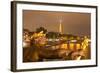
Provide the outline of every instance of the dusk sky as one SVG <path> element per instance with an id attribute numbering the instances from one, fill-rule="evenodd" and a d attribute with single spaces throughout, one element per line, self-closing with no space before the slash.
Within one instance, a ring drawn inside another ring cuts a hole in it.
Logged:
<path id="1" fill-rule="evenodd" d="M 59 30 L 60 19 L 62 21 L 61 23 L 62 25 L 62 29 L 64 30 L 62 30 L 64 34 L 70 34 L 82 36 L 86 35 L 90 35 L 91 29 L 91 17 L 90 13 L 83 13 L 67 12 L 57 12 L 45 11 L 41 11 L 27 10 L 23 10 L 23 21 L 24 29 L 27 29 L 31 31 L 35 31 L 37 29 L 35 28 L 43 27 L 47 29 L 47 31 L 53 31 L 58 32 Z"/>

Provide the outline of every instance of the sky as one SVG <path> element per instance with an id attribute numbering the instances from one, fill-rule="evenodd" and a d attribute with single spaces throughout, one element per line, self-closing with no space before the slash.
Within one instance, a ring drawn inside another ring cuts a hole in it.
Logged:
<path id="1" fill-rule="evenodd" d="M 84 13 L 68 12 L 61 12 L 47 11 L 43 11 L 27 10 L 23 10 L 23 25 L 24 27 L 22 28 L 27 29 L 31 31 L 35 31 L 37 29 L 35 28 L 43 27 L 47 29 L 47 31 L 50 31 L 48 32 L 52 31 L 59 32 L 59 26 L 61 20 L 62 28 L 62 32 L 65 34 L 70 34 L 82 36 L 89 35 L 91 34 L 91 14 L 89 13 Z"/>

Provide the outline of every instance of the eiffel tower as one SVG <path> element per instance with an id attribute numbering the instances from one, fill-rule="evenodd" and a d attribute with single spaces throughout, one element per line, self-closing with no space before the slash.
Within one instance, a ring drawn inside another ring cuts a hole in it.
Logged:
<path id="1" fill-rule="evenodd" d="M 59 29 L 59 33 L 63 34 L 62 33 L 62 20 L 60 20 Z"/>

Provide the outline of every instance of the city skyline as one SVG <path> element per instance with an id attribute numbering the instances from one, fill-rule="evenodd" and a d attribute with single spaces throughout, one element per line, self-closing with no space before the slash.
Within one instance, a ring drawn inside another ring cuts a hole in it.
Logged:
<path id="1" fill-rule="evenodd" d="M 80 36 L 90 35 L 91 27 L 90 22 L 91 22 L 90 18 L 91 20 L 91 15 L 88 13 L 83 13 L 67 12 L 58 12 L 44 11 L 40 11 L 28 10 L 24 10 L 23 13 L 23 22 L 24 28 L 30 30 L 30 31 L 34 31 L 37 29 L 35 28 L 43 27 L 49 31 L 49 32 L 51 31 L 55 32 L 59 32 L 59 30 L 59 29 L 61 29 L 60 31 L 62 31 L 62 33 L 67 34 L 79 35 Z M 61 28 L 59 28 L 60 24 L 61 24 Z"/>

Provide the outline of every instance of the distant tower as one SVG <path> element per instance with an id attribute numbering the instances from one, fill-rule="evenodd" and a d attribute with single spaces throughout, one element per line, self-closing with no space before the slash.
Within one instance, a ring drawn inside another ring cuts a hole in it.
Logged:
<path id="1" fill-rule="evenodd" d="M 59 29 L 59 31 L 62 35 L 62 20 L 60 20 Z"/>

